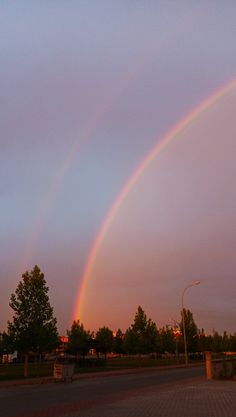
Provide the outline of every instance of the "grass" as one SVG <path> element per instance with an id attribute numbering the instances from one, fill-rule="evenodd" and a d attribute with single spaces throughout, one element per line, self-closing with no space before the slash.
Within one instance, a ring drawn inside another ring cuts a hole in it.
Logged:
<path id="1" fill-rule="evenodd" d="M 75 366 L 75 373 L 85 373 L 107 371 L 111 371 L 123 369 L 131 369 L 145 367 L 165 366 L 169 365 L 173 365 L 177 364 L 176 359 L 159 359 L 143 357 L 123 357 L 119 358 L 113 358 L 107 359 L 106 363 L 99 366 L 95 366 L 91 365 L 88 367 L 84 366 L 82 367 L 77 364 Z M 0 380 L 24 379 L 24 363 L 18 363 L 16 364 L 0 364 Z M 29 378 L 44 377 L 53 376 L 53 372 L 54 362 L 42 362 L 40 363 L 29 363 Z M 178 364 L 180 363 L 178 360 Z"/>
<path id="2" fill-rule="evenodd" d="M 159 358 L 139 357 L 124 357 L 120 358 L 108 359 L 107 363 L 106 368 L 111 370 L 122 369 L 132 368 L 149 367 L 164 366 L 171 365 L 175 365 L 180 363 L 180 361 L 178 361 L 174 358 L 166 359 Z"/>
<path id="3" fill-rule="evenodd" d="M 18 363 L 14 364 L 0 364 L 0 380 L 7 380 L 20 379 L 24 378 L 24 364 L 22 363 Z M 49 363 L 45 362 L 46 363 L 29 363 L 29 378 L 42 377 L 53 375 L 53 363 Z"/>

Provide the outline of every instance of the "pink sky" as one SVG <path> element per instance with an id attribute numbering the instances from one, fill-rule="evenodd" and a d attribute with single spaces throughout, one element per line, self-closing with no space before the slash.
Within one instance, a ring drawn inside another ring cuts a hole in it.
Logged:
<path id="1" fill-rule="evenodd" d="M 55 1 L 40 3 L 12 0 L 1 5 L 0 22 L 1 31 L 0 44 L 1 57 L 0 80 L 1 85 L 0 104 L 0 208 L 0 266 L 1 302 L 0 331 L 6 328 L 7 320 L 11 318 L 9 300 L 23 272 L 38 264 L 45 274 L 60 333 L 66 333 L 75 309 L 85 266 L 102 224 L 127 181 L 153 147 L 188 113 L 216 91 L 236 77 L 235 20 L 236 5 L 232 2 L 211 1 L 145 2 L 111 2 L 107 0 L 79 2 Z M 178 319 L 181 292 L 185 285 L 196 279 L 202 280 L 202 285 L 186 293 L 186 301 L 192 309 L 200 327 L 226 329 L 234 333 L 235 265 L 235 170 L 234 166 L 235 144 L 235 95 L 234 91 L 198 119 L 165 149 L 141 177 L 118 212 L 99 251 L 84 299 L 83 320 L 90 327 L 107 324 L 113 327 L 125 327 L 131 323 L 138 304 L 161 326 L 171 318 Z"/>
<path id="2" fill-rule="evenodd" d="M 236 102 L 236 89 L 202 114 L 180 134 L 175 137 L 162 151 L 144 173 L 121 206 L 112 223 L 98 252 L 82 302 L 82 318 L 92 328 L 103 323 L 115 328 L 119 325 L 126 329 L 132 320 L 134 312 L 139 304 L 161 325 L 173 319 L 180 320 L 181 296 L 186 285 L 197 280 L 201 280 L 201 285 L 190 290 L 186 295 L 186 304 L 195 314 L 198 325 L 210 331 L 214 328 L 226 328 L 234 329 L 235 313 L 234 299 L 232 295 L 235 291 L 235 209 L 236 199 L 234 181 L 236 170 L 234 160 L 236 145 L 235 140 L 236 128 L 234 113 Z"/>

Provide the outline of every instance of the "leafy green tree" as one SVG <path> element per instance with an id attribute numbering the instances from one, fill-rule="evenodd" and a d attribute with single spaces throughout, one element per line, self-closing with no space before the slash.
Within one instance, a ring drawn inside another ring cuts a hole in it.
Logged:
<path id="1" fill-rule="evenodd" d="M 204 329 L 201 329 L 199 332 L 198 340 L 199 342 L 199 351 L 202 352 L 211 351 L 212 347 L 212 336 L 205 333 Z"/>
<path id="2" fill-rule="evenodd" d="M 113 345 L 113 333 L 109 328 L 104 326 L 97 331 L 95 339 L 95 344 L 97 353 L 103 353 L 105 356 L 105 360 L 107 356 L 107 353 L 112 351 Z"/>
<path id="3" fill-rule="evenodd" d="M 215 330 L 213 330 L 212 341 L 212 349 L 210 349 L 214 352 L 222 352 L 223 350 L 223 339 L 221 335 Z"/>
<path id="4" fill-rule="evenodd" d="M 146 353 L 146 337 L 147 317 L 144 311 L 141 306 L 138 306 L 137 312 L 135 314 L 134 321 L 132 325 L 127 330 L 125 334 L 125 338 L 124 343 L 125 343 L 125 347 L 128 353 L 135 353 L 142 354 Z"/>
<path id="5" fill-rule="evenodd" d="M 13 350 L 12 344 L 8 334 L 4 331 L 4 332 L 0 334 L 0 356 L 1 356 L 5 353 L 11 353 Z"/>
<path id="6" fill-rule="evenodd" d="M 227 332 L 225 330 L 222 337 L 222 348 L 224 352 L 226 352 L 230 350 L 230 338 Z"/>
<path id="7" fill-rule="evenodd" d="M 84 357 L 88 352 L 91 346 L 91 342 L 92 334 L 88 331 L 85 330 L 83 325 L 78 319 L 77 321 L 73 321 L 71 328 L 67 333 L 68 337 L 68 350 L 73 353 L 77 355 L 81 355 Z"/>
<path id="8" fill-rule="evenodd" d="M 134 353 L 143 354 L 147 353 L 156 352 L 158 343 L 158 331 L 155 323 L 151 319 L 147 319 L 147 317 L 144 311 L 141 306 L 139 306 L 135 315 L 134 321 L 130 328 L 128 328 L 125 334 L 124 344 L 125 348 L 128 353 Z"/>
<path id="9" fill-rule="evenodd" d="M 146 332 L 146 353 L 151 353 L 155 352 L 157 353 L 159 352 L 160 342 L 160 337 L 159 332 L 155 323 L 150 319 L 148 319 L 145 334 Z"/>
<path id="10" fill-rule="evenodd" d="M 124 335 L 120 329 L 118 329 L 115 335 L 113 342 L 113 349 L 114 353 L 121 354 L 125 353 L 124 352 Z"/>
<path id="11" fill-rule="evenodd" d="M 123 344 L 125 352 L 125 353 L 130 354 L 134 354 L 138 353 L 137 351 L 138 339 L 137 334 L 133 331 L 131 327 L 129 327 L 126 331 L 124 336 L 124 340 Z"/>
<path id="12" fill-rule="evenodd" d="M 12 348 L 25 355 L 25 364 L 24 375 L 28 376 L 28 357 L 30 352 L 38 354 L 45 351 L 49 351 L 53 349 L 57 346 L 59 341 L 57 327 L 57 322 L 53 315 L 53 309 L 50 304 L 48 294 L 49 289 L 46 285 L 44 275 L 40 270 L 40 268 L 36 265 L 31 272 L 26 271 L 22 276 L 22 280 L 19 283 L 15 292 L 11 295 L 9 304 L 13 311 L 13 321 L 8 323 L 8 335 Z"/>
<path id="13" fill-rule="evenodd" d="M 229 350 L 235 352 L 236 350 L 236 333 L 232 334 L 234 335 L 231 334 L 229 340 Z"/>
<path id="14" fill-rule="evenodd" d="M 164 326 L 160 331 L 161 348 L 161 352 L 164 353 L 175 353 L 176 351 L 176 341 L 173 329 L 168 326 Z"/>
<path id="15" fill-rule="evenodd" d="M 3 339 L 3 333 L 0 333 L 0 356 L 1 358 L 4 352 Z"/>
<path id="16" fill-rule="evenodd" d="M 136 345 L 136 353 L 141 354 L 147 353 L 146 352 L 146 346 L 147 344 L 146 337 L 147 317 L 144 311 L 141 306 L 138 306 L 137 312 L 136 312 L 133 324 L 131 326 L 131 330 L 134 336 L 135 341 Z"/>
<path id="17" fill-rule="evenodd" d="M 186 341 L 187 341 L 188 352 L 196 352 L 198 349 L 198 334 L 199 334 L 197 326 L 194 320 L 192 312 L 188 309 L 189 310 L 184 309 L 183 311 L 185 326 Z M 184 334 L 183 325 L 183 316 L 180 325 L 180 327 L 182 335 Z"/>

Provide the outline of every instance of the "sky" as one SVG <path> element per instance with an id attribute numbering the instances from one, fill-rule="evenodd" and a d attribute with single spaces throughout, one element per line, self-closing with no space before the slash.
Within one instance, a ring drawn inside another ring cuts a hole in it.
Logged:
<path id="1" fill-rule="evenodd" d="M 181 0 L 177 2 L 165 1 L 69 1 L 57 0 L 34 2 L 0 0 L 0 191 L 0 331 L 5 329 L 12 316 L 9 301 L 23 273 L 38 264 L 45 275 L 60 334 L 65 334 L 75 318 L 81 320 L 88 329 L 95 330 L 104 325 L 125 331 L 132 322 L 139 304 L 159 327 L 180 320 L 182 293 L 186 286 L 199 279 L 200 285 L 187 289 L 183 304 L 192 311 L 198 327 L 210 332 L 214 329 L 236 333 L 235 281 L 236 261 L 236 202 L 235 179 L 236 124 L 235 111 L 236 105 L 235 2 Z M 122 191 L 144 160 L 171 130 L 209 98 L 228 85 L 232 87 L 191 121 L 162 148 L 122 199 L 93 255 L 88 274 L 88 263 L 102 227 Z"/>

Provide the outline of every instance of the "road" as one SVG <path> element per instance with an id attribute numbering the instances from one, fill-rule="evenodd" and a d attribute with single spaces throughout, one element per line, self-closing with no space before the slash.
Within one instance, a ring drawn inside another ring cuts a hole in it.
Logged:
<path id="1" fill-rule="evenodd" d="M 73 415 L 82 416 L 85 410 L 92 409 L 113 403 L 128 398 L 148 395 L 153 392 L 185 385 L 189 386 L 198 380 L 203 378 L 204 372 L 204 367 L 192 367 L 187 369 L 183 368 L 156 370 L 120 375 L 107 376 L 83 377 L 77 379 L 72 383 L 56 383 L 9 387 L 0 389 L 0 417 L 56 417 Z"/>

